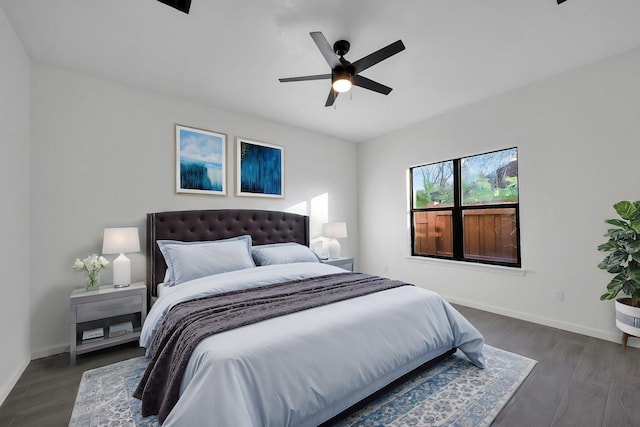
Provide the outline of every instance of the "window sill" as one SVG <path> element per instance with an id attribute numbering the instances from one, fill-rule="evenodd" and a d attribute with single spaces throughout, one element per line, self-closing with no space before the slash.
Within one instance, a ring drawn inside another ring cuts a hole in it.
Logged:
<path id="1" fill-rule="evenodd" d="M 414 263 L 436 265 L 458 269 L 462 269 L 478 271 L 492 272 L 515 276 L 524 276 L 526 272 L 524 268 L 502 266 L 486 264 L 449 260 L 437 258 L 432 258 L 416 256 L 406 256 L 407 261 Z"/>

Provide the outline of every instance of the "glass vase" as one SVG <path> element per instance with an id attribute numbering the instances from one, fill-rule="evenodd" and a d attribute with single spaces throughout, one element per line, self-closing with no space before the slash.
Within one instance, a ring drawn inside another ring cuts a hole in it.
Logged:
<path id="1" fill-rule="evenodd" d="M 95 272 L 91 272 L 87 273 L 87 281 L 85 289 L 86 291 L 90 291 L 99 289 L 100 283 L 100 273 L 101 272 L 97 271 Z"/>

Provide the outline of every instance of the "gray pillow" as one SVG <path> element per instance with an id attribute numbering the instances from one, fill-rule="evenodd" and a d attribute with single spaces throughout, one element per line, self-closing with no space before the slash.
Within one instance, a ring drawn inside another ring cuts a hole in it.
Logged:
<path id="1" fill-rule="evenodd" d="M 309 247 L 296 243 L 279 243 L 272 244 L 253 246 L 251 250 L 252 255 L 255 265 L 259 266 L 290 263 L 309 262 L 320 262 L 318 257 Z"/>

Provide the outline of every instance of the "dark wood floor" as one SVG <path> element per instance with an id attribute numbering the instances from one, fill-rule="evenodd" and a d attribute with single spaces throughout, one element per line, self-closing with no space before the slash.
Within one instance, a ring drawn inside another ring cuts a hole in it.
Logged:
<path id="1" fill-rule="evenodd" d="M 524 427 L 529 426 L 611 426 L 640 426 L 640 350 L 633 348 L 622 349 L 621 345 L 464 307 L 456 307 L 484 334 L 487 344 L 530 357 L 538 361 L 537 366 L 496 419 L 492 426 Z M 41 426 L 54 427 L 68 425 L 82 372 L 83 371 L 140 355 L 144 352 L 132 343 L 116 348 L 79 356 L 76 367 L 68 367 L 68 353 L 32 361 L 0 409 L 0 426 Z"/>
<path id="2" fill-rule="evenodd" d="M 81 377 L 84 371 L 142 355 L 144 351 L 134 342 L 116 347 L 78 356 L 76 366 L 69 368 L 69 352 L 32 361 L 28 366 L 7 398 L 0 408 L 0 426 L 5 427 L 31 426 L 36 427 L 49 427 L 68 426 Z"/>
<path id="3" fill-rule="evenodd" d="M 640 350 L 635 348 L 623 348 L 618 344 L 464 307 L 455 306 L 483 333 L 487 344 L 532 358 L 538 362 L 533 371 L 495 420 L 492 426 L 569 426 L 574 427 L 605 426 L 609 427 L 640 426 Z"/>

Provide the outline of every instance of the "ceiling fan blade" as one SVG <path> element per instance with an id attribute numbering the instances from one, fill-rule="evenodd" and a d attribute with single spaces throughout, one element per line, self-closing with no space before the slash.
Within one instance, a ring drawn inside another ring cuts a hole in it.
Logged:
<path id="1" fill-rule="evenodd" d="M 392 91 L 392 88 L 381 84 L 365 77 L 358 75 L 353 75 L 352 78 L 352 83 L 357 86 L 377 92 L 382 94 L 387 95 Z"/>
<path id="2" fill-rule="evenodd" d="M 401 40 L 395 42 L 352 63 L 356 74 L 400 52 L 404 50 L 405 46 Z"/>
<path id="3" fill-rule="evenodd" d="M 333 49 L 324 36 L 321 32 L 311 32 L 310 34 L 317 46 L 332 70 L 341 64 Z"/>
<path id="4" fill-rule="evenodd" d="M 333 105 L 339 93 L 332 88 L 331 89 L 329 95 L 325 104 L 325 107 L 328 107 Z"/>
<path id="5" fill-rule="evenodd" d="M 191 0 L 157 0 L 159 1 L 174 8 L 187 14 L 189 13 L 190 8 Z"/>
<path id="6" fill-rule="evenodd" d="M 279 78 L 280 83 L 281 82 L 289 82 L 304 81 L 315 80 L 330 79 L 332 75 L 330 74 L 323 74 L 319 75 L 315 75 L 305 76 L 286 78 Z"/>

